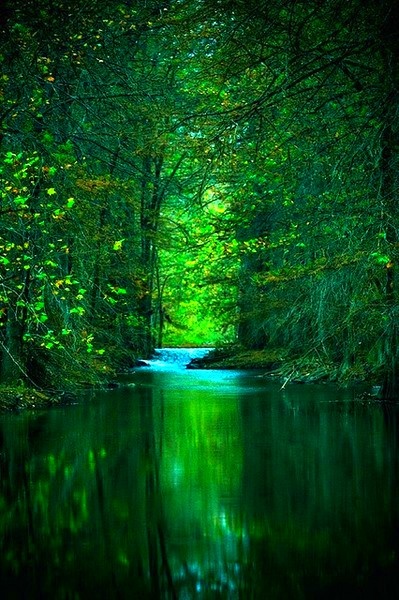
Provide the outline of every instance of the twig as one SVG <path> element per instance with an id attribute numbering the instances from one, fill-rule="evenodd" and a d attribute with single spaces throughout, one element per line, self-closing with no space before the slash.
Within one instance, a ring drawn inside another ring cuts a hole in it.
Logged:
<path id="1" fill-rule="evenodd" d="M 291 379 L 295 372 L 295 369 L 293 369 L 293 370 L 286 378 L 283 384 L 280 389 L 280 391 L 284 389 L 287 384 Z"/>

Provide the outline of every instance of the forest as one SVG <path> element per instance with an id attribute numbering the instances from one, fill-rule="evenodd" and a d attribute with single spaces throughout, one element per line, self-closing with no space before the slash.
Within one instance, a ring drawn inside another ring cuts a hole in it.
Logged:
<path id="1" fill-rule="evenodd" d="M 105 380 L 162 346 L 209 346 L 267 353 L 310 371 L 322 368 L 338 381 L 369 380 L 381 382 L 383 398 L 395 398 L 399 392 L 398 299 L 399 206 L 397 202 L 399 160 L 399 5 L 393 0 L 70 0 L 4 0 L 0 24 L 0 385 L 64 390 Z"/>

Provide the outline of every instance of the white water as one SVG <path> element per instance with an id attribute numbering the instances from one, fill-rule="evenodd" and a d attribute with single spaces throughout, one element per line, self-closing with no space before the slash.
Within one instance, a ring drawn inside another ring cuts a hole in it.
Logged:
<path id="1" fill-rule="evenodd" d="M 213 349 L 211 348 L 164 348 L 160 349 L 156 349 L 154 356 L 152 359 L 145 361 L 148 363 L 152 370 L 176 370 L 185 369 L 191 360 L 195 358 L 201 358 Z"/>

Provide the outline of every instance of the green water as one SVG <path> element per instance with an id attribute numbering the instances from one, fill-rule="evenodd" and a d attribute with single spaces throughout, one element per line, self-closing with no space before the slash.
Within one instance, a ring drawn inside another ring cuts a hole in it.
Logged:
<path id="1" fill-rule="evenodd" d="M 255 599 L 394 598 L 392 591 L 398 582 L 398 456 L 396 411 L 353 404 L 354 391 L 325 386 L 286 386 L 283 390 L 252 373 L 143 368 L 123 379 L 136 385 L 97 394 L 75 405 L 42 412 L 0 416 L 0 593 L 2 598 L 90 599 L 95 598 L 226 598 Z"/>

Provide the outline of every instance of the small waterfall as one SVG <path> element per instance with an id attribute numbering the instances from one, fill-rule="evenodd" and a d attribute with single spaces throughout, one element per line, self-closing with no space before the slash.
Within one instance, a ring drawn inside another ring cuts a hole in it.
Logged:
<path id="1" fill-rule="evenodd" d="M 185 369 L 191 360 L 195 358 L 201 358 L 213 349 L 211 348 L 164 348 L 160 349 L 156 349 L 153 358 L 147 361 L 146 361 L 151 368 L 155 370 L 168 370 Z"/>

